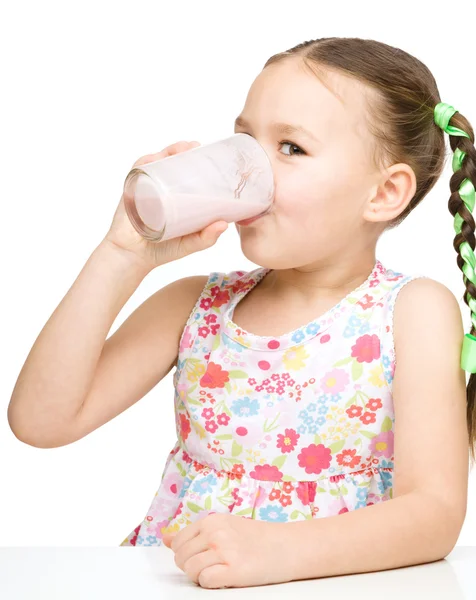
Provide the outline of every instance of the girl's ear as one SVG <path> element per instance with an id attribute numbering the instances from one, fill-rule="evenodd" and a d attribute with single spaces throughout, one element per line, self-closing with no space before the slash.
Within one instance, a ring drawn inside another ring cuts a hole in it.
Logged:
<path id="1" fill-rule="evenodd" d="M 383 222 L 392 220 L 402 213 L 410 202 L 416 191 L 416 177 L 412 168 L 407 163 L 397 163 L 388 168 L 377 188 L 374 197 L 370 199 L 364 215 L 367 220 L 373 222 Z"/>

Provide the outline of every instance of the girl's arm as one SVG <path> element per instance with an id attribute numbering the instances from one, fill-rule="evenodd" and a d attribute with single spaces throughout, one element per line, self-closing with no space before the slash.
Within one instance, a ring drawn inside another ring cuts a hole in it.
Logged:
<path id="1" fill-rule="evenodd" d="M 395 460 L 393 498 L 384 502 L 331 517 L 286 524 L 282 531 L 285 547 L 292 564 L 293 580 L 381 570 L 435 561 L 449 554 L 457 542 L 466 513 L 469 454 L 466 418 L 466 376 L 460 365 L 461 350 L 464 333 L 459 305 L 451 291 L 439 282 L 426 278 L 411 281 L 399 293 L 394 312 L 394 342 L 397 361 L 393 384 L 393 395 L 395 414 Z"/>

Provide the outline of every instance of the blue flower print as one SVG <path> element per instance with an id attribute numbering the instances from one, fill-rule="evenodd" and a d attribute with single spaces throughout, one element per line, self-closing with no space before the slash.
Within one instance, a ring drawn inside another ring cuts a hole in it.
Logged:
<path id="1" fill-rule="evenodd" d="M 320 325 L 316 323 L 312 322 L 314 323 L 310 323 L 306 328 L 306 333 L 313 335 L 317 333 L 320 329 Z"/>
<path id="2" fill-rule="evenodd" d="M 314 422 L 314 418 L 312 416 L 308 416 L 304 421 L 307 425 L 312 425 Z"/>
<path id="3" fill-rule="evenodd" d="M 139 535 L 137 538 L 136 545 L 143 545 L 144 539 L 143 537 Z"/>
<path id="4" fill-rule="evenodd" d="M 303 435 L 307 433 L 307 429 L 306 425 L 301 425 L 297 428 L 297 432 L 300 434 L 304 434 Z"/>
<path id="5" fill-rule="evenodd" d="M 298 343 L 302 341 L 304 338 L 305 337 L 304 334 L 301 329 L 295 332 L 291 338 L 294 342 Z"/>
<path id="6" fill-rule="evenodd" d="M 381 467 L 386 468 L 394 468 L 394 464 L 392 461 L 388 461 L 384 459 L 381 462 Z"/>
<path id="7" fill-rule="evenodd" d="M 186 476 L 184 480 L 183 486 L 181 491 L 179 495 L 179 499 L 183 497 L 190 486 L 192 482 L 192 480 L 190 477 Z"/>
<path id="8" fill-rule="evenodd" d="M 316 422 L 317 424 L 322 426 L 326 421 L 327 420 L 323 417 L 320 417 L 316 419 Z"/>
<path id="9" fill-rule="evenodd" d="M 149 535 L 146 539 L 146 541 L 149 543 L 144 545 L 156 545 L 157 543 L 157 537 L 152 535 Z"/>
<path id="10" fill-rule="evenodd" d="M 224 345 L 233 350 L 238 352 L 242 352 L 244 348 L 244 347 L 231 339 L 228 335 L 225 334 L 221 336 L 222 342 L 223 340 Z"/>
<path id="11" fill-rule="evenodd" d="M 363 501 L 366 501 L 368 496 L 368 486 L 364 486 L 366 487 L 358 487 L 356 491 L 356 497 Z"/>
<path id="12" fill-rule="evenodd" d="M 260 509 L 260 516 L 261 520 L 265 521 L 278 522 L 287 522 L 288 518 L 287 514 L 283 512 L 283 506 L 274 506 L 270 505 Z"/>
<path id="13" fill-rule="evenodd" d="M 308 405 L 307 410 L 310 412 L 315 412 L 317 408 L 315 403 L 312 403 Z"/>
<path id="14" fill-rule="evenodd" d="M 331 397 L 331 401 L 334 402 L 338 402 L 341 397 L 341 395 L 339 394 L 333 394 Z"/>
<path id="15" fill-rule="evenodd" d="M 319 396 L 318 401 L 320 403 L 325 403 L 327 400 L 327 395 L 324 394 L 324 395 Z"/>
<path id="16" fill-rule="evenodd" d="M 193 483 L 193 491 L 197 492 L 201 494 L 212 493 L 213 491 L 213 487 L 217 482 L 217 478 L 212 474 L 208 474 L 205 478 L 201 478 Z"/>
<path id="17" fill-rule="evenodd" d="M 328 407 L 323 405 L 319 407 L 319 414 L 323 415 L 327 414 L 328 410 Z"/>
<path id="18" fill-rule="evenodd" d="M 304 420 L 305 419 L 309 416 L 307 410 L 303 410 L 298 414 L 299 418 Z"/>
<path id="19" fill-rule="evenodd" d="M 383 494 L 386 490 L 388 488 L 392 486 L 392 473 L 390 472 L 386 472 L 382 471 L 380 472 L 381 476 L 381 480 L 378 483 L 379 492 Z"/>
<path id="20" fill-rule="evenodd" d="M 243 399 L 234 400 L 232 403 L 231 410 L 237 415 L 245 417 L 250 416 L 254 416 L 258 414 L 259 408 L 259 401 L 256 399 L 252 400 L 248 397 L 244 397 Z"/>
<path id="21" fill-rule="evenodd" d="M 367 321 L 363 323 L 359 329 L 358 333 L 361 335 L 367 333 L 370 329 L 370 325 L 368 321 Z"/>
<path id="22" fill-rule="evenodd" d="M 202 314 L 200 312 L 196 312 L 194 316 L 195 320 L 197 320 L 201 318 Z"/>
<path id="23" fill-rule="evenodd" d="M 382 357 L 382 363 L 385 368 L 389 367 L 390 365 L 390 360 L 389 358 L 385 353 Z"/>
<path id="24" fill-rule="evenodd" d="M 318 431 L 318 426 L 315 424 L 313 424 L 308 427 L 309 434 L 316 434 Z"/>
<path id="25" fill-rule="evenodd" d="M 218 279 L 218 272 L 214 272 L 210 275 L 209 282 L 211 283 L 216 282 Z"/>

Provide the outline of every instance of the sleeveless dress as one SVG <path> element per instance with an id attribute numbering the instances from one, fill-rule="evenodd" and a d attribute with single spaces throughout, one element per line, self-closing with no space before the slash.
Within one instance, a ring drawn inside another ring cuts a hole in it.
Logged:
<path id="1" fill-rule="evenodd" d="M 233 311 L 238 302 L 269 273 L 270 269 L 260 267 L 251 271 L 212 272 L 188 319 L 180 340 L 177 368 L 174 374 L 175 414 L 177 441 L 167 457 L 159 486 L 145 518 L 119 546 L 161 546 L 164 532 L 174 533 L 211 513 L 224 513 L 272 522 L 288 522 L 332 516 L 391 499 L 394 461 L 394 411 L 392 399 L 392 384 L 396 361 L 393 336 L 393 310 L 398 293 L 409 281 L 425 275 L 407 275 L 387 269 L 377 260 L 366 281 L 320 317 L 289 333 L 276 337 L 255 335 L 240 328 L 233 322 Z"/>

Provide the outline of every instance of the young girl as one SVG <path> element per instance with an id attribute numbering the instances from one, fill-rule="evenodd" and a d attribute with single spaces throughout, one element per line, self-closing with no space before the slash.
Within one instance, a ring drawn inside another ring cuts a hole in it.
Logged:
<path id="1" fill-rule="evenodd" d="M 309 41 L 270 58 L 252 85 L 235 128 L 256 138 L 268 153 L 275 174 L 276 196 L 271 212 L 253 222 L 237 226 L 244 255 L 260 267 L 248 272 L 236 271 L 184 278 L 162 288 L 141 305 L 109 339 L 105 339 L 118 313 L 146 275 L 156 267 L 213 245 L 227 224 L 218 222 L 197 233 L 153 245 L 140 237 L 130 225 L 121 200 L 110 229 L 38 337 L 22 369 L 9 406 L 9 423 L 18 438 L 37 447 L 58 447 L 85 436 L 139 400 L 174 367 L 177 441 L 166 460 L 161 482 L 146 516 L 123 541 L 121 546 L 168 546 L 174 551 L 176 564 L 203 587 L 235 587 L 392 568 L 442 559 L 453 549 L 465 518 L 468 470 L 468 443 L 474 460 L 474 374 L 470 378 L 466 397 L 465 370 L 476 372 L 475 337 L 464 336 L 459 303 L 445 285 L 426 277 L 393 271 L 376 258 L 376 245 L 383 232 L 404 220 L 434 186 L 445 165 L 445 130 L 449 135 L 454 157 L 449 210 L 455 218 L 455 247 L 467 290 L 466 303 L 475 302 L 473 205 L 476 170 L 473 128 L 452 106 L 441 103 L 436 83 L 427 67 L 408 53 L 376 41 L 353 38 L 326 38 Z M 199 144 L 182 142 L 136 161 L 138 165 L 182 151 Z"/>

